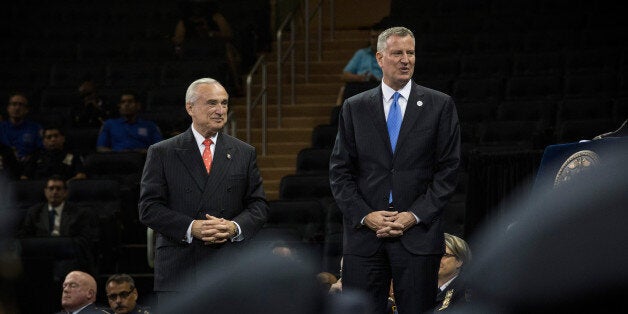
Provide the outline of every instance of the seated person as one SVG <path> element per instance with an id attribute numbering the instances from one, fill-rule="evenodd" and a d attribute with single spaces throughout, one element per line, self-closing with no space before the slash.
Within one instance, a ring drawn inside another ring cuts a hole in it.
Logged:
<path id="1" fill-rule="evenodd" d="M 105 120 L 113 115 L 112 110 L 107 106 L 102 98 L 98 95 L 98 91 L 96 85 L 93 81 L 88 80 L 83 82 L 82 82 L 78 89 L 80 99 L 78 103 L 71 108 L 70 116 L 71 118 L 71 125 L 78 128 L 93 127 L 101 127 Z"/>
<path id="2" fill-rule="evenodd" d="M 110 313 L 106 310 L 99 307 L 94 304 L 97 298 L 97 286 L 95 278 L 87 273 L 80 271 L 72 271 L 66 276 L 62 286 L 63 288 L 61 303 L 63 309 L 60 313 L 86 314 L 103 313 Z"/>
<path id="3" fill-rule="evenodd" d="M 138 291 L 136 286 L 132 277 L 126 274 L 114 274 L 109 277 L 106 283 L 106 290 L 108 302 L 111 309 L 116 314 L 138 313 L 145 314 L 150 314 L 150 308 L 141 306 L 136 303 L 138 298 Z"/>
<path id="4" fill-rule="evenodd" d="M 342 96 L 342 101 L 350 97 L 359 93 L 375 87 L 380 83 L 383 75 L 382 71 L 376 59 L 375 55 L 377 51 L 377 41 L 380 31 L 380 24 L 375 24 L 370 28 L 369 47 L 358 49 L 345 67 L 341 76 L 341 80 L 345 82 L 345 84 Z"/>
<path id="5" fill-rule="evenodd" d="M 34 152 L 42 146 L 41 131 L 41 125 L 26 118 L 30 108 L 27 97 L 24 93 L 17 92 L 10 95 L 7 107 L 8 120 L 0 122 L 0 143 L 12 148 L 19 162 L 25 162 Z"/>
<path id="6" fill-rule="evenodd" d="M 210 0 L 191 0 L 181 2 L 183 14 L 180 20 L 176 24 L 172 41 L 175 46 L 175 54 L 181 57 L 185 57 L 185 43 L 193 41 L 200 43 L 205 43 L 210 46 L 220 46 L 224 51 L 224 55 L 226 59 L 233 82 L 236 94 L 242 91 L 240 79 L 240 53 L 233 44 L 233 33 L 229 24 L 225 17 L 219 12 L 216 1 Z"/>
<path id="7" fill-rule="evenodd" d="M 445 233 L 445 253 L 441 259 L 438 275 L 438 285 L 439 291 L 437 297 L 437 304 L 435 308 L 435 313 L 451 310 L 457 305 L 470 301 L 470 294 L 464 283 L 459 277 L 464 266 L 468 266 L 472 256 L 469 246 L 464 240 L 451 234 Z"/>
<path id="8" fill-rule="evenodd" d="M 370 30 L 369 45 L 368 47 L 357 50 L 346 66 L 344 67 L 341 79 L 345 82 L 366 82 L 370 81 L 377 82 L 381 81 L 383 75 L 382 70 L 378 64 L 375 55 L 377 51 L 377 41 L 380 31 L 378 24 L 374 24 Z"/>
<path id="9" fill-rule="evenodd" d="M 99 134 L 97 142 L 97 152 L 104 152 L 113 151 L 118 152 L 129 151 L 146 152 L 149 146 L 162 140 L 162 136 L 158 127 L 154 122 L 142 119 L 138 116 L 141 109 L 141 105 L 135 92 L 128 91 L 122 93 L 120 102 L 118 105 L 120 118 L 110 119 L 105 122 Z"/>
<path id="10" fill-rule="evenodd" d="M 75 254 L 70 258 L 55 266 L 56 270 L 54 275 L 64 274 L 71 269 L 93 269 L 94 265 L 93 249 L 94 243 L 98 238 L 98 225 L 95 215 L 91 212 L 66 201 L 68 194 L 65 178 L 54 174 L 47 180 L 44 192 L 47 201 L 29 208 L 22 224 L 18 231 L 18 238 L 41 237 L 69 237 L 76 246 Z M 72 247 L 67 249 L 72 252 Z"/>
<path id="11" fill-rule="evenodd" d="M 21 179 L 45 179 L 53 175 L 57 174 L 61 176 L 66 180 L 79 179 L 84 179 L 87 177 L 84 171 L 81 157 L 68 151 L 65 147 L 65 137 L 60 127 L 50 126 L 43 129 L 43 148 L 35 152 L 32 156 L 25 164 Z"/>

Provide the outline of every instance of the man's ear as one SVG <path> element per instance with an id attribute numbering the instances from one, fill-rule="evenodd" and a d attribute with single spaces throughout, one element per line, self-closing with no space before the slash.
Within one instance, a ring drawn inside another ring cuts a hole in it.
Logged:
<path id="1" fill-rule="evenodd" d="M 375 55 L 377 63 L 381 66 L 383 55 L 382 53 L 378 51 Z"/>

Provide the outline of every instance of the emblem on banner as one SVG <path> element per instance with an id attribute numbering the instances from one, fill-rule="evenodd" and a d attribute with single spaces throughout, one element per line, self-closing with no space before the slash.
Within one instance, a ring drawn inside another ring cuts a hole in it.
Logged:
<path id="1" fill-rule="evenodd" d="M 568 158 L 567 159 L 560 168 L 555 178 L 554 184 L 554 188 L 558 187 L 561 184 L 572 179 L 580 173 L 589 170 L 595 166 L 599 163 L 599 156 L 595 152 L 588 150 L 584 150 L 575 153 Z"/>

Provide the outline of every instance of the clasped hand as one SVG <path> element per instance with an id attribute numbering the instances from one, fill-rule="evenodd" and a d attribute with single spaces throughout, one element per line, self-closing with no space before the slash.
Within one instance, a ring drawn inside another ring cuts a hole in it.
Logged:
<path id="1" fill-rule="evenodd" d="M 194 220 L 192 227 L 192 236 L 203 241 L 205 245 L 225 242 L 232 237 L 235 236 L 235 226 L 233 222 L 229 220 L 225 220 L 224 218 L 219 218 L 206 214 L 206 220 Z"/>
<path id="2" fill-rule="evenodd" d="M 387 211 L 383 210 L 369 213 L 365 218 L 364 222 L 367 227 L 376 232 L 376 236 L 379 238 L 398 237 L 402 235 L 405 230 L 416 224 L 416 220 L 410 212 Z"/>

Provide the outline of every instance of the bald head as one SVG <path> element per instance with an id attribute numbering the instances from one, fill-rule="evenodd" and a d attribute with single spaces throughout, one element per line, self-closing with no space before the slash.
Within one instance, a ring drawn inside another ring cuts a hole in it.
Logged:
<path id="1" fill-rule="evenodd" d="M 80 271 L 71 271 L 65 278 L 63 285 L 63 290 L 61 303 L 65 311 L 74 311 L 94 302 L 96 301 L 97 287 L 95 279 L 90 274 Z"/>

